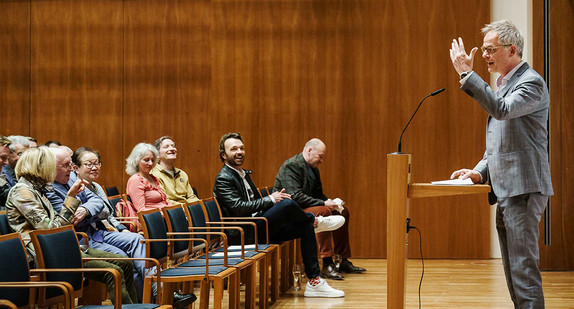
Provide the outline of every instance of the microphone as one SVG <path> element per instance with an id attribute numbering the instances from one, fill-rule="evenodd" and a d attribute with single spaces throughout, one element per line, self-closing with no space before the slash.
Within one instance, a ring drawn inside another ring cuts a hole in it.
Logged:
<path id="1" fill-rule="evenodd" d="M 418 106 L 400 135 L 400 137 L 398 145 L 398 152 L 400 155 L 402 148 L 402 137 L 404 133 L 414 117 L 424 101 L 429 97 L 431 96 L 435 96 L 439 94 L 444 91 L 445 91 L 445 88 L 442 88 L 435 91 L 424 97 Z"/>

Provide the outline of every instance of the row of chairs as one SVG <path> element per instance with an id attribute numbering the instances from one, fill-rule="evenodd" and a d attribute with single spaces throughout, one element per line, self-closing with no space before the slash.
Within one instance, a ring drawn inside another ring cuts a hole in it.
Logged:
<path id="1" fill-rule="evenodd" d="M 216 199 L 211 198 L 187 205 L 178 205 L 166 208 L 161 211 L 155 210 L 138 213 L 138 220 L 142 223 L 142 227 L 148 254 L 147 260 L 149 267 L 156 266 L 157 273 L 146 277 L 144 284 L 144 302 L 149 302 L 151 298 L 151 282 L 163 282 L 162 295 L 158 295 L 157 303 L 168 303 L 174 290 L 183 282 L 184 291 L 192 291 L 194 281 L 200 284 L 200 308 L 207 308 L 209 304 L 209 282 L 213 283 L 214 296 L 213 307 L 220 308 L 223 294 L 224 280 L 228 281 L 229 308 L 238 308 L 240 303 L 239 287 L 240 279 L 245 285 L 245 308 L 255 308 L 257 266 L 259 266 L 259 308 L 266 308 L 269 304 L 268 299 L 269 295 L 272 302 L 278 298 L 279 291 L 284 292 L 291 286 L 294 251 L 294 243 L 290 242 L 277 245 L 227 246 L 223 229 L 241 229 L 237 226 L 250 226 L 255 229 L 255 222 L 228 222 L 247 219 L 245 218 L 223 218 Z M 73 299 L 82 295 L 81 285 L 77 277 L 75 286 L 58 299 L 66 306 L 74 307 Z M 57 234 L 74 230 L 69 226 L 60 229 L 41 231 L 35 231 L 34 234 L 51 233 Z M 9 233 L 9 229 L 5 215 L 0 215 L 0 233 Z M 31 297 L 40 294 L 29 293 L 28 304 L 40 303 L 43 296 Z M 74 268 L 81 268 L 83 259 L 78 260 Z M 74 237 L 76 250 L 70 250 L 79 252 L 78 240 Z M 70 269 L 71 265 L 58 265 L 57 268 Z M 260 192 L 266 196 L 269 191 L 264 187 Z M 62 254 L 57 250 L 51 250 L 56 257 Z M 54 268 L 54 265 L 41 265 L 40 268 Z M 271 266 L 271 283 L 267 280 Z M 11 268 L 12 263 L 1 263 Z M 20 236 L 14 233 L 11 239 Z M 20 300 L 19 305 L 27 303 Z M 7 298 L 0 294 L 0 299 Z M 0 250 L 2 252 L 15 250 Z"/>
<path id="2" fill-rule="evenodd" d="M 83 296 L 84 280 L 83 273 L 90 272 L 110 272 L 114 279 L 114 291 L 116 302 L 113 306 L 92 305 L 80 306 L 85 309 L 153 308 L 170 309 L 170 305 L 159 305 L 161 298 L 157 300 L 158 304 L 145 304 L 121 305 L 121 276 L 117 270 L 110 268 L 84 268 L 82 263 L 98 258 L 83 258 L 81 252 L 78 239 L 78 235 L 74 230 L 72 225 L 46 230 L 34 230 L 30 235 L 38 259 L 38 268 L 30 269 L 28 263 L 25 245 L 19 233 L 9 233 L 0 235 L 0 295 L 2 305 L 9 308 L 33 308 L 38 307 L 43 308 L 56 305 L 62 308 L 75 308 L 76 298 Z M 0 220 L 2 226 L 6 223 L 5 214 L 0 214 Z M 159 261 L 151 259 L 146 259 L 159 267 Z M 87 240 L 87 235 L 80 233 L 83 239 Z M 132 258 L 117 258 L 123 260 L 136 260 Z"/>
<path id="3" fill-rule="evenodd" d="M 293 281 L 293 277 L 292 270 L 295 263 L 301 264 L 301 259 L 300 252 L 295 248 L 298 248 L 298 240 L 294 240 L 279 244 L 280 258 L 280 275 L 272 274 L 273 278 L 280 277 L 280 284 L 271 284 L 271 301 L 273 302 L 277 300 L 280 293 L 285 293 L 288 289 L 292 287 Z M 116 186 L 106 186 L 105 191 L 112 206 L 114 206 L 121 201 L 131 201 L 130 197 L 125 194 L 121 194 Z M 134 217 L 119 217 L 121 223 L 134 226 L 139 223 L 138 218 Z M 272 187 L 263 187 L 257 189 L 263 198 L 272 192 Z M 222 218 L 221 211 L 210 213 L 213 215 L 220 214 L 216 217 L 219 219 L 211 221 L 222 221 L 218 218 Z M 195 195 L 199 197 L 199 195 L 195 187 L 192 187 Z M 277 268 L 272 268 L 272 272 L 277 272 Z M 275 267 L 275 263 L 272 263 L 271 267 Z"/>

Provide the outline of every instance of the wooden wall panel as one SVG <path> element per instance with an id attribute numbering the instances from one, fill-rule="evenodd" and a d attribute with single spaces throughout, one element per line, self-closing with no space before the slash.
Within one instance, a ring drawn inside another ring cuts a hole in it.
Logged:
<path id="1" fill-rule="evenodd" d="M 551 270 L 574 270 L 574 248 L 571 244 L 574 240 L 574 226 L 570 223 L 574 221 L 573 193 L 574 182 L 570 176 L 574 162 L 574 157 L 572 150 L 574 146 L 574 109 L 569 98 L 574 89 L 574 83 L 570 76 L 574 66 L 574 61 L 567 56 L 574 46 L 574 42 L 570 39 L 574 30 L 574 6 L 572 1 L 551 1 L 550 6 L 550 67 L 549 86 L 551 102 L 550 115 L 550 155 L 553 186 L 555 194 L 551 199 L 551 245 L 543 245 L 543 231 L 541 223 L 541 259 L 540 264 L 542 269 Z M 534 12 L 539 12 L 534 15 L 535 28 L 535 43 L 537 47 L 543 46 L 543 30 L 542 0 L 532 2 L 535 6 Z M 541 56 L 543 51 L 539 47 L 535 61 L 539 72 L 543 71 L 544 64 Z"/>
<path id="2" fill-rule="evenodd" d="M 32 20 L 31 25 L 32 41 L 32 95 L 30 112 L 31 134 L 41 142 L 52 139 L 56 139 L 74 149 L 81 146 L 89 146 L 100 150 L 104 167 L 100 182 L 104 184 L 111 180 L 112 174 L 122 169 L 121 154 L 122 126 L 121 118 L 122 108 L 122 2 L 110 0 L 84 1 L 36 1 L 32 2 Z"/>
<path id="3" fill-rule="evenodd" d="M 206 181 L 209 171 L 207 162 L 216 158 L 205 143 L 209 130 L 210 86 L 211 82 L 210 31 L 211 1 L 162 1 L 125 1 L 125 62 L 124 141 L 124 160 L 139 141 L 153 143 L 159 136 L 170 135 L 175 139 L 179 152 L 179 166 L 188 172 L 190 179 L 202 195 L 207 196 L 211 188 Z M 124 191 L 127 178 L 125 171 L 121 185 Z"/>
<path id="4" fill-rule="evenodd" d="M 386 225 L 386 154 L 395 151 L 400 133 L 422 97 L 439 88 L 447 88 L 446 92 L 425 102 L 403 141 L 403 151 L 413 154 L 413 178 L 419 182 L 447 178 L 455 168 L 474 166 L 483 153 L 486 114 L 459 89 L 458 78 L 447 55 L 451 40 L 460 34 L 470 46 L 481 46 L 480 27 L 489 20 L 489 6 L 482 1 L 427 1 L 415 4 L 392 1 L 358 0 L 267 1 L 221 0 L 81 1 L 32 1 L 31 42 L 32 76 L 31 133 L 42 141 L 55 137 L 74 148 L 85 144 L 100 149 L 104 159 L 102 184 L 116 184 L 123 192 L 127 178 L 124 171 L 125 159 L 135 144 L 142 141 L 152 142 L 161 135 L 172 135 L 177 142 L 180 156 L 178 165 L 188 172 L 201 197 L 210 196 L 214 178 L 221 166 L 217 153 L 218 140 L 223 133 L 236 130 L 243 134 L 248 153 L 245 167 L 254 170 L 253 178 L 259 186 L 272 186 L 276 172 L 283 161 L 299 152 L 308 138 L 319 137 L 327 143 L 329 154 L 321 168 L 326 194 L 345 199 L 352 212 L 351 233 L 354 257 L 384 257 Z M 485 196 L 458 198 L 439 198 L 412 202 L 412 222 L 423 231 L 425 257 L 487 257 L 489 252 L 488 213 Z M 418 237 L 411 236 L 411 256 L 418 256 Z M 487 76 L 484 63 L 477 59 L 474 67 L 481 76 Z M 473 13 L 472 19 L 465 18 L 470 9 Z"/>
<path id="5" fill-rule="evenodd" d="M 14 0 L 15 1 L 0 1 L 0 115 L 0 135 L 30 135 L 29 113 L 30 91 L 30 2 Z"/>
<path id="6" fill-rule="evenodd" d="M 277 2 L 253 1 L 216 1 L 214 5 L 215 16 L 213 49 L 214 57 L 212 103 L 212 117 L 219 126 L 213 128 L 217 133 L 213 141 L 225 131 L 236 130 L 244 134 L 249 153 L 246 166 L 256 171 L 253 176 L 259 185 L 272 185 L 276 171 L 284 160 L 300 151 L 305 141 L 314 136 L 322 138 L 329 147 L 328 158 L 321 168 L 327 194 L 345 199 L 352 211 L 351 237 L 364 241 L 353 241 L 353 250 L 366 258 L 385 255 L 385 240 L 371 235 L 385 235 L 385 208 L 385 154 L 395 150 L 401 130 L 422 97 L 441 87 L 449 87 L 449 92 L 428 102 L 405 137 L 406 150 L 414 154 L 415 179 L 428 180 L 448 177 L 453 169 L 464 166 L 472 166 L 481 158 L 484 147 L 484 128 L 486 114 L 458 89 L 458 80 L 448 57 L 451 38 L 461 35 L 478 47 L 482 43 L 479 26 L 488 21 L 489 8 L 480 2 L 462 4 L 438 1 L 417 5 L 380 1 L 307 1 Z M 413 211 L 413 220 L 419 223 L 426 239 L 434 244 L 424 250 L 432 257 L 485 257 L 489 256 L 488 207 L 483 199 L 459 198 L 429 200 Z M 470 5 L 477 8 L 477 24 L 467 23 L 455 18 L 445 24 L 442 17 L 446 12 L 454 16 Z M 484 74 L 487 70 L 477 62 L 477 71 Z M 451 222 L 449 229 L 445 229 L 444 218 Z M 445 236 L 439 240 L 435 238 L 436 232 Z"/>

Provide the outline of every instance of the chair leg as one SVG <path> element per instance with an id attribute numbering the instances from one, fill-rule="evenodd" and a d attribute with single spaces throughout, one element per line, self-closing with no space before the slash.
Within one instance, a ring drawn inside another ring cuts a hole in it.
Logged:
<path id="1" fill-rule="evenodd" d="M 158 283 L 158 295 L 160 290 L 160 284 L 161 286 L 162 300 L 161 304 L 164 305 L 173 305 L 173 297 L 176 283 L 164 283 L 162 284 Z"/>
<path id="2" fill-rule="evenodd" d="M 213 308 L 216 309 L 221 309 L 222 307 L 222 302 L 224 286 L 224 278 L 220 277 L 216 277 L 213 279 L 214 285 L 214 293 Z M 229 280 L 229 284 L 231 284 L 231 280 Z"/>
<path id="3" fill-rule="evenodd" d="M 268 265 L 268 257 L 266 256 L 259 260 L 259 297 L 259 307 L 264 309 L 268 308 L 268 283 L 267 278 L 269 277 L 268 272 L 269 274 Z"/>
<path id="4" fill-rule="evenodd" d="M 143 290 L 143 297 L 142 302 L 145 303 L 151 303 L 151 290 L 152 282 L 151 278 L 146 278 L 144 279 Z"/>
<path id="5" fill-rule="evenodd" d="M 280 282 L 280 272 L 279 267 L 280 259 L 279 248 L 277 245 L 271 254 L 272 255 L 271 270 L 271 299 L 272 303 L 273 303 L 278 300 L 279 296 Z"/>
<path id="6" fill-rule="evenodd" d="M 250 309 L 254 309 L 256 301 L 256 279 L 257 271 L 256 267 L 253 263 L 251 266 L 247 267 L 244 271 L 244 281 L 246 286 L 245 293 L 245 308 Z"/>
<path id="7" fill-rule="evenodd" d="M 240 294 L 240 287 L 239 289 L 240 280 L 240 276 L 239 272 L 236 272 L 236 273 L 230 276 L 229 275 L 228 285 L 229 303 L 228 308 L 232 308 L 239 309 L 240 297 L 239 292 Z"/>
<path id="8" fill-rule="evenodd" d="M 200 287 L 200 308 L 203 309 L 208 309 L 209 305 L 210 291 L 210 281 L 205 279 L 204 278 L 201 282 Z"/>

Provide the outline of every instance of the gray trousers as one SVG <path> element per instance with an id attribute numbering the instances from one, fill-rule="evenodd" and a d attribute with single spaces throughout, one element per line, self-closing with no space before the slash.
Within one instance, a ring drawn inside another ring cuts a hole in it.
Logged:
<path id="1" fill-rule="evenodd" d="M 501 250 L 503 264 L 508 288 L 515 308 L 544 308 L 544 299 L 542 287 L 542 280 L 539 268 L 539 249 L 538 245 L 539 233 L 538 225 L 549 198 L 539 193 L 530 193 L 503 199 L 499 198 L 496 217 L 496 224 Z"/>

